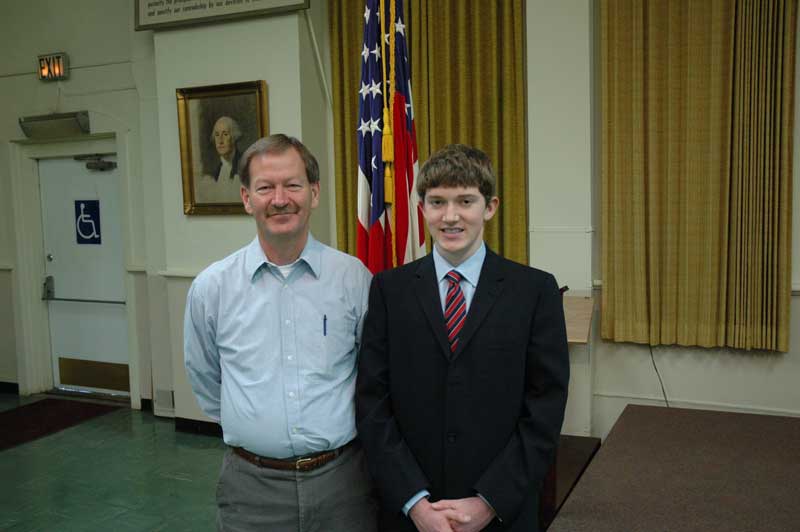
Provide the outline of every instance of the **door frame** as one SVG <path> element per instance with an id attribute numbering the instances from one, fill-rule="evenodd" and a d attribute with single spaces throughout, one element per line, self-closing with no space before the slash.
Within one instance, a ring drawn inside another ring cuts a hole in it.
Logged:
<path id="1" fill-rule="evenodd" d="M 136 320 L 136 303 L 133 276 L 138 270 L 130 266 L 131 223 L 129 201 L 125 196 L 130 189 L 128 185 L 129 170 L 127 152 L 127 138 L 120 139 L 114 132 L 52 141 L 11 141 L 9 145 L 12 209 L 12 222 L 16 259 L 12 274 L 12 285 L 16 347 L 17 377 L 20 396 L 51 390 L 53 386 L 49 317 L 47 302 L 41 300 L 42 283 L 45 275 L 42 217 L 38 163 L 40 159 L 69 157 L 86 154 L 116 152 L 122 197 L 120 203 L 125 272 L 126 312 L 128 335 L 130 402 L 132 408 L 141 409 L 141 395 L 139 369 L 140 358 Z"/>

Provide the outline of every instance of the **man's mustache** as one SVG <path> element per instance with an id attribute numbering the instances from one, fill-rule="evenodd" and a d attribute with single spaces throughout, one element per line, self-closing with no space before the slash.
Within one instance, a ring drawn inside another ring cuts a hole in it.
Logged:
<path id="1" fill-rule="evenodd" d="M 271 209 L 267 212 L 267 216 L 269 217 L 278 215 L 293 214 L 297 214 L 298 210 L 291 208 L 288 208 L 284 209 Z"/>

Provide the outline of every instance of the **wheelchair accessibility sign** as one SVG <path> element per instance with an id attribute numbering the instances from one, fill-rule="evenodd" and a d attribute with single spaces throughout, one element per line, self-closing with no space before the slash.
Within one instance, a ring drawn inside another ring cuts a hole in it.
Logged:
<path id="1" fill-rule="evenodd" d="M 74 200 L 76 236 L 77 244 L 101 244 L 101 234 L 99 204 L 99 200 Z"/>

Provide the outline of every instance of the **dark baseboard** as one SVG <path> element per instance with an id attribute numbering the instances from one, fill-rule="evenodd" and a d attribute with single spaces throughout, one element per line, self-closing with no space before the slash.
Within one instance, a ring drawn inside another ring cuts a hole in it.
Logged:
<path id="1" fill-rule="evenodd" d="M 0 381 L 0 393 L 12 394 L 19 395 L 19 387 L 18 383 L 4 382 Z"/>
<path id="2" fill-rule="evenodd" d="M 153 413 L 153 403 L 152 399 L 146 399 L 142 398 L 141 401 L 141 410 L 144 411 L 148 412 Z"/>
<path id="3" fill-rule="evenodd" d="M 205 435 L 210 436 L 222 437 L 222 432 L 221 427 L 217 423 L 193 420 L 175 417 L 175 427 L 176 431 Z"/>

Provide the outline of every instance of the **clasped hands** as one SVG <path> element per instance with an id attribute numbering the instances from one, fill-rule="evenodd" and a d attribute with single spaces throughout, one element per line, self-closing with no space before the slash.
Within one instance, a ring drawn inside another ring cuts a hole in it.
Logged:
<path id="1" fill-rule="evenodd" d="M 460 499 L 444 499 L 431 503 L 424 497 L 409 510 L 409 515 L 419 532 L 478 532 L 487 526 L 495 516 L 495 511 L 483 500 L 478 496 Z"/>

